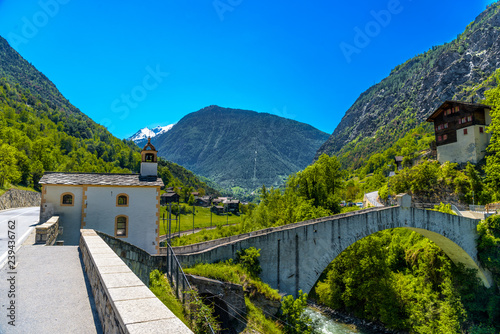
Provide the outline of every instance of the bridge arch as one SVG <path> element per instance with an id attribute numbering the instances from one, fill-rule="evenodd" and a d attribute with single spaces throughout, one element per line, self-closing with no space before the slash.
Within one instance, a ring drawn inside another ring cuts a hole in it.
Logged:
<path id="1" fill-rule="evenodd" d="M 379 231 L 400 227 L 409 229 L 419 233 L 433 241 L 456 263 L 463 263 L 468 268 L 476 268 L 479 277 L 488 288 L 492 284 L 491 276 L 479 266 L 476 247 L 477 231 L 477 220 L 432 211 L 413 208 L 391 207 L 366 210 L 288 225 L 235 237 L 189 246 L 173 248 L 183 265 L 192 265 L 198 262 L 210 263 L 235 257 L 236 251 L 250 247 L 260 248 L 262 272 L 260 276 L 262 280 L 281 292 L 296 296 L 298 289 L 308 293 L 312 288 L 327 265 L 349 246 L 361 239 Z"/>

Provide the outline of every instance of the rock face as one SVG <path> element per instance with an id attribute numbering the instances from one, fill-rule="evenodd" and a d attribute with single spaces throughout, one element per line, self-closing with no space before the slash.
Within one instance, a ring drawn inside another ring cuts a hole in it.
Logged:
<path id="1" fill-rule="evenodd" d="M 40 193 L 29 191 L 14 189 L 10 189 L 0 197 L 0 210 L 22 207 L 40 206 L 41 198 Z"/>
<path id="2" fill-rule="evenodd" d="M 482 87 L 476 90 L 472 89 L 493 74 L 500 66 L 500 4 L 494 4 L 475 19 L 457 39 L 452 42 L 436 47 L 396 67 L 389 76 L 363 93 L 346 113 L 333 133 L 317 152 L 316 158 L 323 153 L 341 155 L 349 152 L 349 159 L 345 159 L 344 164 L 355 167 L 357 160 L 370 154 L 396 140 L 423 121 L 445 100 L 466 100 L 483 98 L 486 87 Z M 359 145 L 363 140 L 366 145 Z"/>
<path id="3" fill-rule="evenodd" d="M 186 275 L 189 283 L 197 289 L 200 296 L 216 303 L 219 302 L 218 307 L 225 310 L 222 315 L 229 314 L 229 322 L 237 318 L 242 314 L 246 314 L 246 306 L 245 304 L 243 287 L 241 285 L 230 283 L 193 275 Z"/>

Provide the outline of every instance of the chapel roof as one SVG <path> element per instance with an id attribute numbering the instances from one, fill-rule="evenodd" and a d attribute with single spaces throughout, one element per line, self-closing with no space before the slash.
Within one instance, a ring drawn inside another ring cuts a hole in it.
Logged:
<path id="1" fill-rule="evenodd" d="M 142 186 L 148 187 L 164 186 L 163 182 L 161 178 L 149 178 L 145 179 L 141 178 L 139 174 L 100 173 L 89 173 L 67 172 L 46 172 L 39 182 L 40 184 L 59 185 L 90 185 L 113 186 Z"/>

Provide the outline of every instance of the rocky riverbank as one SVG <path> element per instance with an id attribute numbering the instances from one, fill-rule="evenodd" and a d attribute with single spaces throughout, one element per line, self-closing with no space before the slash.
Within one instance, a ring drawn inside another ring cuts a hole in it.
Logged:
<path id="1" fill-rule="evenodd" d="M 367 332 L 374 334 L 408 334 L 407 332 L 392 330 L 386 328 L 381 324 L 376 322 L 372 322 L 362 319 L 357 318 L 351 315 L 331 309 L 325 306 L 317 304 L 309 300 L 308 305 L 312 308 L 317 310 L 323 314 L 337 322 L 343 323 L 350 326 L 353 330 L 360 329 Z"/>
<path id="2" fill-rule="evenodd" d="M 0 198 L 0 210 L 22 207 L 40 206 L 41 198 L 41 194 L 37 192 L 15 189 L 10 189 L 4 193 Z"/>

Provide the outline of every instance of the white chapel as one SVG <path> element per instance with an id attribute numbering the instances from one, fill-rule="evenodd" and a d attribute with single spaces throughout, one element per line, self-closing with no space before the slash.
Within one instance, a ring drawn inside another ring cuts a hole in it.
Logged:
<path id="1" fill-rule="evenodd" d="M 159 234 L 160 190 L 163 185 L 162 179 L 157 176 L 157 152 L 149 139 L 141 153 L 141 163 L 140 174 L 81 173 L 46 172 L 40 181 L 42 188 L 42 193 L 40 221 L 44 222 L 52 216 L 59 216 L 59 222 L 62 232 L 57 240 L 63 240 L 65 245 L 78 245 L 80 236 L 80 229 L 93 229 L 124 240 L 152 254 L 157 254 L 159 250 Z"/>

